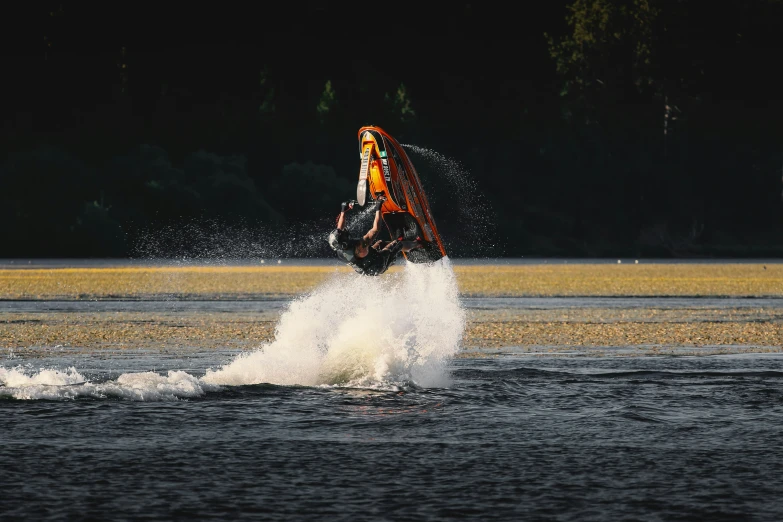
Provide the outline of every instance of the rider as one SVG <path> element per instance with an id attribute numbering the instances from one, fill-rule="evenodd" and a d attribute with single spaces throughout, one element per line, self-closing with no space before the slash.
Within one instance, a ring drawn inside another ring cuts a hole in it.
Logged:
<path id="1" fill-rule="evenodd" d="M 373 239 L 378 232 L 381 213 L 380 209 L 386 198 L 380 195 L 371 205 L 375 207 L 375 216 L 372 228 L 363 236 L 359 239 L 351 238 L 344 228 L 346 211 L 352 209 L 357 202 L 353 201 L 342 202 L 341 212 L 338 218 L 336 229 L 331 232 L 328 239 L 330 245 L 346 263 L 353 267 L 356 272 L 366 275 L 379 275 L 385 272 L 394 262 L 399 251 L 406 252 L 422 246 L 419 241 L 403 241 L 403 236 L 391 241 L 378 240 L 372 243 Z"/>

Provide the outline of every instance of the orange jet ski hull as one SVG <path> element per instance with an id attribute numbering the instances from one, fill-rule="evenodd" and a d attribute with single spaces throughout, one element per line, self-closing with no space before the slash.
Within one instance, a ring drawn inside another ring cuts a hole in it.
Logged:
<path id="1" fill-rule="evenodd" d="M 375 199 L 382 194 L 387 198 L 381 208 L 382 217 L 392 237 L 404 236 L 406 240 L 414 240 L 418 235 L 425 243 L 424 248 L 416 249 L 404 254 L 407 260 L 417 263 L 435 261 L 447 255 L 431 212 L 429 203 L 417 172 L 402 146 L 392 137 L 380 128 L 375 126 L 364 126 L 358 132 L 361 150 L 361 162 L 357 192 L 357 201 L 363 207 L 369 198 Z"/>

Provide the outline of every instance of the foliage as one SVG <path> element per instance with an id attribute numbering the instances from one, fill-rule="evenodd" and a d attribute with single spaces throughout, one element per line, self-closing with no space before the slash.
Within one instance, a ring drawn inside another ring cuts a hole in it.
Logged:
<path id="1" fill-rule="evenodd" d="M 388 105 L 393 118 L 397 119 L 401 122 L 406 123 L 413 121 L 416 117 L 416 113 L 412 107 L 411 101 L 404 83 L 400 83 L 395 92 L 391 95 L 388 93 L 385 94 L 385 100 Z"/>
<path id="2" fill-rule="evenodd" d="M 263 117 L 275 112 L 276 107 L 274 102 L 275 98 L 275 89 L 272 85 L 268 68 L 265 68 L 261 71 L 259 80 L 260 94 L 259 94 L 261 101 L 259 105 L 259 112 Z"/>
<path id="3" fill-rule="evenodd" d="M 491 213 L 495 232 L 506 241 L 494 251 L 513 256 L 637 256 L 782 255 L 781 155 L 783 107 L 779 99 L 776 64 L 783 49 L 778 29 L 783 23 L 783 1 L 731 0 L 716 3 L 652 0 L 564 0 L 541 4 L 535 17 L 502 16 L 494 6 L 475 3 L 444 12 L 425 4 L 385 46 L 340 39 L 355 29 L 353 18 L 334 15 L 325 34 L 322 19 L 308 6 L 299 6 L 292 27 L 305 48 L 320 50 L 319 59 L 306 62 L 282 54 L 283 42 L 223 48 L 196 45 L 205 22 L 181 24 L 182 12 L 162 6 L 159 15 L 195 32 L 175 49 L 151 31 L 96 37 L 93 13 L 74 8 L 46 29 L 46 53 L 9 58 L 5 87 L 8 101 L 0 129 L 0 218 L 3 228 L 0 256 L 114 255 L 133 244 L 139 228 L 215 220 L 229 229 L 298 226 L 308 235 L 330 228 L 339 202 L 353 197 L 359 164 L 356 132 L 362 125 L 380 125 L 398 139 L 465 164 L 465 175 L 435 177 L 437 167 L 414 159 L 433 202 L 440 227 L 453 254 L 490 255 L 492 242 L 475 224 Z M 113 97 L 115 54 L 124 46 L 133 67 L 125 96 Z M 484 193 L 489 205 L 464 220 L 465 191 L 451 190 L 450 182 Z M 142 26 L 149 13 L 131 6 L 122 14 Z M 300 25 L 318 21 L 318 31 L 302 31 Z M 107 52 L 85 47 L 92 40 Z M 433 27 L 429 14 L 443 23 Z"/>
<path id="4" fill-rule="evenodd" d="M 556 70 L 564 79 L 561 95 L 574 97 L 584 103 L 588 111 L 594 110 L 597 103 L 608 96 L 621 96 L 632 85 L 640 93 L 653 85 L 652 68 L 654 25 L 660 11 L 655 5 L 655 0 L 575 0 L 568 8 L 567 23 L 570 33 L 558 40 L 546 33 L 550 56 L 554 61 Z"/>
<path id="5" fill-rule="evenodd" d="M 333 89 L 331 81 L 327 80 L 326 82 L 318 103 L 316 109 L 320 122 L 323 124 L 337 104 L 337 99 L 336 94 Z"/>

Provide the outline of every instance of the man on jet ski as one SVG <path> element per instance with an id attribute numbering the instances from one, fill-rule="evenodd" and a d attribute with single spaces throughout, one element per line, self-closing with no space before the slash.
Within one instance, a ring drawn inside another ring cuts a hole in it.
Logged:
<path id="1" fill-rule="evenodd" d="M 397 254 L 421 247 L 420 241 L 403 241 L 403 237 L 390 241 L 377 240 L 373 243 L 373 239 L 379 231 L 379 225 L 381 213 L 381 207 L 386 198 L 380 195 L 371 205 L 375 208 L 375 214 L 373 226 L 362 238 L 351 238 L 348 232 L 344 230 L 345 220 L 345 213 L 353 208 L 356 202 L 352 201 L 343 202 L 337 222 L 336 229 L 331 232 L 328 239 L 329 244 L 345 262 L 360 274 L 376 276 L 385 272 L 396 260 Z"/>

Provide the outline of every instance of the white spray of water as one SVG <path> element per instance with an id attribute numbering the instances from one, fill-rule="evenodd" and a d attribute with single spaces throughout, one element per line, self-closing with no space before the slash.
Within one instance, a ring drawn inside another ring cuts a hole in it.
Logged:
<path id="1" fill-rule="evenodd" d="M 333 254 L 325 238 L 328 234 L 330 224 L 328 220 L 321 222 L 305 222 L 285 227 L 279 226 L 274 227 L 257 225 L 229 224 L 216 220 L 210 221 L 195 221 L 138 231 L 132 249 L 134 257 L 142 259 L 155 259 L 168 258 L 185 262 L 197 261 L 215 263 L 252 258 L 266 259 L 300 257 L 325 257 Z"/>
<path id="2" fill-rule="evenodd" d="M 446 363 L 458 350 L 465 324 L 465 313 L 459 303 L 456 281 L 448 258 L 429 265 L 418 265 L 407 263 L 404 270 L 379 277 L 363 277 L 352 274 L 338 275 L 309 294 L 293 302 L 278 323 L 274 342 L 253 353 L 244 354 L 220 370 L 208 372 L 203 381 L 208 383 L 233 385 L 263 383 L 311 385 L 382 386 L 410 383 L 425 387 L 447 385 Z"/>
<path id="3" fill-rule="evenodd" d="M 196 397 L 222 387 L 263 383 L 310 386 L 325 385 L 392 389 L 411 384 L 424 387 L 448 386 L 449 382 L 447 363 L 458 351 L 465 325 L 465 312 L 459 303 L 456 279 L 447 257 L 435 263 L 420 265 L 405 262 L 404 269 L 377 277 L 362 276 L 352 273 L 336 273 L 333 278 L 309 293 L 293 301 L 282 315 L 277 326 L 275 340 L 254 352 L 239 355 L 230 363 L 199 378 L 183 371 L 169 371 L 166 376 L 151 372 L 121 374 L 116 380 L 94 383 L 88 381 L 74 367 L 65 370 L 45 369 L 30 374 L 22 368 L 0 369 L 0 395 L 20 399 L 72 399 L 80 397 L 106 398 L 114 397 L 132 400 L 157 401 Z"/>
<path id="4" fill-rule="evenodd" d="M 433 174 L 441 179 L 437 183 L 433 179 L 431 185 L 440 188 L 442 192 L 434 191 L 427 192 L 431 204 L 434 208 L 434 214 L 448 216 L 455 220 L 456 229 L 459 233 L 458 238 L 462 243 L 461 247 L 467 249 L 471 256 L 477 253 L 485 254 L 492 252 L 498 256 L 503 252 L 496 237 L 496 227 L 491 206 L 481 191 L 476 180 L 463 164 L 434 150 L 411 144 L 401 144 L 410 154 L 416 165 L 424 163 L 425 168 L 418 171 L 422 176 Z M 438 212 L 440 203 L 443 203 L 443 213 Z M 456 246 L 447 242 L 447 248 Z M 459 205 L 453 205 L 456 200 Z"/>
<path id="5" fill-rule="evenodd" d="M 187 263 L 194 261 L 216 263 L 253 258 L 263 259 L 332 257 L 334 255 L 325 238 L 336 223 L 337 208 L 335 214 L 315 220 L 297 221 L 285 225 L 244 222 L 228 222 L 218 219 L 196 219 L 160 227 L 140 228 L 133 234 L 132 257 L 143 259 L 169 258 Z M 434 150 L 411 144 L 402 144 L 416 164 L 427 188 L 427 194 L 439 224 L 449 223 L 454 230 L 453 241 L 446 241 L 447 251 L 471 255 L 503 254 L 498 242 L 492 209 L 469 170 L 461 163 Z M 371 226 L 374 213 L 366 206 L 356 208 L 347 216 L 346 229 L 353 235 L 363 235 Z"/>
<path id="6" fill-rule="evenodd" d="M 336 215 L 316 221 L 302 221 L 283 226 L 253 225 L 240 223 L 230 224 L 217 220 L 198 220 L 144 230 L 138 230 L 132 246 L 133 256 L 140 259 L 157 259 L 166 258 L 188 262 L 201 262 L 218 263 L 251 258 L 265 259 L 334 257 L 334 253 L 328 245 L 327 236 L 336 225 Z M 348 215 L 345 227 L 351 234 L 361 236 L 371 228 L 374 212 L 366 204 L 365 207 L 355 207 Z"/>
<path id="7" fill-rule="evenodd" d="M 167 401 L 200 396 L 207 391 L 219 389 L 219 387 L 202 382 L 196 377 L 182 371 L 169 371 L 166 376 L 151 372 L 121 374 L 116 380 L 99 383 L 89 382 L 73 367 L 64 371 L 53 369 L 44 369 L 30 375 L 22 368 L 0 369 L 0 396 L 8 396 L 18 399 L 42 399 L 46 400 L 73 399 L 81 397 L 102 398 L 112 397 L 140 401 Z"/>

